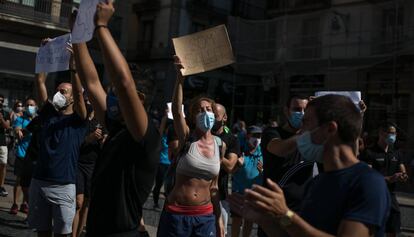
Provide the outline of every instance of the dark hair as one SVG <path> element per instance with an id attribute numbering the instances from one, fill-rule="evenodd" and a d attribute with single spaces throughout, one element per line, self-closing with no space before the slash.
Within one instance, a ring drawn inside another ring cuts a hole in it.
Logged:
<path id="1" fill-rule="evenodd" d="M 193 124 L 195 123 L 195 119 L 197 115 L 200 104 L 202 101 L 206 101 L 210 103 L 214 114 L 216 115 L 217 114 L 216 109 L 216 105 L 214 100 L 210 98 L 204 96 L 200 96 L 198 97 L 194 97 L 196 98 L 192 99 L 189 107 L 189 121 L 192 125 Z"/>
<path id="2" fill-rule="evenodd" d="M 0 94 L 0 98 L 4 98 L 3 99 L 5 98 L 3 94 Z"/>
<path id="3" fill-rule="evenodd" d="M 308 103 L 307 108 L 312 107 L 316 114 L 318 121 L 319 125 L 332 121 L 336 121 L 338 128 L 338 136 L 345 144 L 349 145 L 354 148 L 356 143 L 356 139 L 357 139 L 361 132 L 362 126 L 362 116 L 360 112 L 351 99 L 345 96 L 337 95 L 325 95 L 312 100 Z"/>
<path id="4" fill-rule="evenodd" d="M 18 100 L 16 100 L 13 106 L 13 110 L 16 110 L 18 105 L 20 104 L 23 105 L 22 101 Z"/>
<path id="5" fill-rule="evenodd" d="M 32 100 L 37 103 L 36 100 L 32 97 L 28 97 L 25 99 L 25 103 L 26 102 L 30 100 Z"/>
<path id="6" fill-rule="evenodd" d="M 294 94 L 290 96 L 286 102 L 286 107 L 289 108 L 290 108 L 291 102 L 293 100 L 299 99 L 300 100 L 308 100 L 309 98 L 309 97 L 302 95 Z"/>
<path id="7" fill-rule="evenodd" d="M 379 125 L 379 127 L 378 127 L 380 131 L 387 131 L 388 128 L 393 127 L 397 129 L 397 125 L 394 122 L 390 121 L 382 121 Z"/>

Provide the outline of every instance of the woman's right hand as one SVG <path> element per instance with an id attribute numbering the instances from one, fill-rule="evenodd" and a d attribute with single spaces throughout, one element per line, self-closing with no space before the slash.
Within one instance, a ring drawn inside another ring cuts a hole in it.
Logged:
<path id="1" fill-rule="evenodd" d="M 182 69 L 184 68 L 180 59 L 177 55 L 175 55 L 173 56 L 174 60 L 174 64 L 176 69 L 177 75 L 177 80 L 184 81 L 185 77 L 182 74 L 181 68 Z"/>

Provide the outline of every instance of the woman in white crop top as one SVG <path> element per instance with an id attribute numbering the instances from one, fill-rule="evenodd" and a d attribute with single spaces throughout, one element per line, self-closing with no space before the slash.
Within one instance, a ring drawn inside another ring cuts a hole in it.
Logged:
<path id="1" fill-rule="evenodd" d="M 174 91 L 172 106 L 172 111 L 174 119 L 174 127 L 176 134 L 179 139 L 179 150 L 183 151 L 178 156 L 176 170 L 175 183 L 173 188 L 166 201 L 160 220 L 157 236 L 161 237 L 170 236 L 217 236 L 224 237 L 224 228 L 221 216 L 218 191 L 218 178 L 220 167 L 220 144 L 210 131 L 215 122 L 215 104 L 214 100 L 204 97 L 195 98 L 190 106 L 188 122 L 195 126 L 191 132 L 182 112 L 183 94 L 183 88 L 184 78 L 181 73 L 182 66 L 178 57 L 175 57 L 175 63 L 177 70 L 177 78 Z"/>

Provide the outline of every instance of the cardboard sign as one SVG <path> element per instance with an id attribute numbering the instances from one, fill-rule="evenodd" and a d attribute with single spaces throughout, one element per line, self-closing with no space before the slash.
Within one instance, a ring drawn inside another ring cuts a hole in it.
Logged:
<path id="1" fill-rule="evenodd" d="M 173 120 L 172 107 L 172 102 L 168 102 L 170 103 L 167 103 L 168 111 L 168 115 L 167 113 L 168 119 L 169 119 Z M 184 106 L 184 105 L 182 105 L 182 112 L 184 116 L 185 119 Z"/>
<path id="2" fill-rule="evenodd" d="M 359 91 L 319 91 L 321 92 L 316 92 L 315 95 L 317 97 L 326 95 L 331 94 L 341 95 L 349 97 L 359 109 L 359 103 L 361 100 L 361 92 Z"/>
<path id="3" fill-rule="evenodd" d="M 204 72 L 225 66 L 233 63 L 234 59 L 231 45 L 225 25 L 220 25 L 197 33 L 173 39 L 173 42 L 176 54 L 180 59 L 183 65 L 182 74 L 186 76 L 199 73 Z"/>
<path id="4" fill-rule="evenodd" d="M 49 72 L 53 72 L 64 71 L 69 69 L 70 52 L 66 49 L 67 47 L 67 43 L 70 43 L 71 39 L 70 34 L 66 34 L 55 38 L 51 40 L 46 44 L 40 47 L 37 54 L 36 59 L 36 63 L 35 72 L 37 73 L 44 72 L 48 73 Z"/>
<path id="5" fill-rule="evenodd" d="M 74 24 L 72 32 L 72 43 L 81 43 L 90 41 L 93 37 L 95 26 L 94 22 L 94 18 L 97 6 L 100 1 L 102 2 L 102 0 L 82 0 L 79 8 L 75 23 Z"/>

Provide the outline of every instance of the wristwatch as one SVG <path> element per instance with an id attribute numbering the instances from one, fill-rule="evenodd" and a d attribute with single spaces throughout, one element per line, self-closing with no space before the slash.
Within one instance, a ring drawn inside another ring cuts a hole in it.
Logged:
<path id="1" fill-rule="evenodd" d="M 292 226 L 292 221 L 295 214 L 293 211 L 289 210 L 286 213 L 279 218 L 279 223 L 282 228 L 286 228 L 290 226 L 291 224 Z"/>

